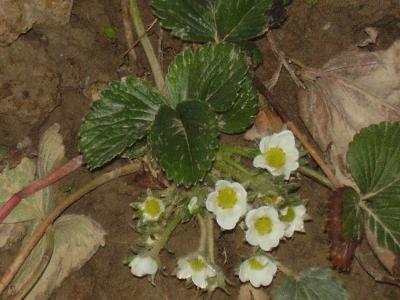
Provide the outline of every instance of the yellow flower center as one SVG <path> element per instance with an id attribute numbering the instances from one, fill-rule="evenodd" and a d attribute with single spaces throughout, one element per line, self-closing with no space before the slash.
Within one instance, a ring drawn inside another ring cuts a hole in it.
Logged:
<path id="1" fill-rule="evenodd" d="M 267 204 L 272 205 L 277 203 L 279 198 L 279 196 L 273 195 L 266 195 L 261 199 Z"/>
<path id="2" fill-rule="evenodd" d="M 280 168 L 285 165 L 286 161 L 286 154 L 281 147 L 274 147 L 274 148 L 270 148 L 264 155 L 266 161 L 269 166 L 276 168 Z"/>
<path id="3" fill-rule="evenodd" d="M 295 219 L 296 215 L 294 210 L 293 207 L 288 207 L 287 213 L 286 214 L 281 216 L 280 219 L 284 222 L 289 223 L 293 221 Z"/>
<path id="4" fill-rule="evenodd" d="M 264 265 L 257 260 L 258 259 L 252 258 L 249 260 L 249 264 L 251 268 L 256 270 L 260 270 L 264 269 L 265 265 Z"/>
<path id="5" fill-rule="evenodd" d="M 195 259 L 191 259 L 189 262 L 192 269 L 197 272 L 202 270 L 206 268 L 206 265 L 203 260 L 202 260 L 198 258 L 193 258 Z"/>
<path id="6" fill-rule="evenodd" d="M 267 217 L 261 217 L 256 220 L 254 224 L 255 228 L 260 235 L 264 235 L 270 233 L 272 230 L 273 225 L 271 219 Z"/>
<path id="7" fill-rule="evenodd" d="M 223 188 L 225 189 L 221 189 L 218 193 L 217 202 L 218 206 L 224 209 L 228 209 L 234 207 L 238 201 L 238 199 L 235 191 L 231 188 Z"/>
<path id="8" fill-rule="evenodd" d="M 145 201 L 144 206 L 144 210 L 143 208 L 144 213 L 145 213 L 151 216 L 152 217 L 158 217 L 161 211 L 160 200 L 156 198 L 147 198 Z"/>

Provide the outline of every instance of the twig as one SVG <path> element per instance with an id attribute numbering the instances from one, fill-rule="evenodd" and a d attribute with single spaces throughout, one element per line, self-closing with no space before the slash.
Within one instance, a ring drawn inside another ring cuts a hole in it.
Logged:
<path id="1" fill-rule="evenodd" d="M 30 238 L 22 247 L 19 253 L 12 263 L 5 272 L 0 280 L 0 295 L 2 294 L 22 265 L 33 249 L 45 233 L 47 229 L 64 211 L 66 209 L 86 194 L 100 186 L 116 178 L 133 173 L 137 172 L 142 169 L 142 165 L 139 161 L 113 170 L 107 173 L 101 175 L 91 181 L 69 196 L 49 214 L 35 230 Z"/>
<path id="2" fill-rule="evenodd" d="M 128 50 L 124 53 L 123 57 L 124 56 L 129 53 L 130 63 L 133 64 L 136 60 L 137 58 L 136 53 L 134 49 L 135 45 L 133 37 L 132 26 L 129 13 L 129 0 L 121 0 L 122 18 L 125 33 L 126 43 L 127 41 Z"/>
<path id="3" fill-rule="evenodd" d="M 378 270 L 371 265 L 367 260 L 364 254 L 360 249 L 359 247 L 356 251 L 355 256 L 360 265 L 375 281 L 394 285 L 399 286 L 400 286 L 400 278 L 396 278 L 387 274 L 383 274 Z"/>
<path id="4" fill-rule="evenodd" d="M 267 38 L 270 44 L 272 50 L 275 54 L 280 62 L 285 68 L 288 72 L 292 79 L 298 87 L 300 87 L 304 89 L 306 88 L 304 85 L 297 76 L 291 67 L 286 59 L 285 54 L 281 51 L 278 48 L 274 39 L 272 31 L 269 30 L 267 33 Z"/>
<path id="5" fill-rule="evenodd" d="M 82 156 L 77 156 L 61 167 L 50 174 L 36 181 L 13 195 L 0 209 L 0 225 L 4 220 L 19 203 L 23 199 L 44 188 L 56 182 L 67 175 L 74 171 L 82 165 Z"/>
<path id="6" fill-rule="evenodd" d="M 165 86 L 164 78 L 160 63 L 158 61 L 152 45 L 147 35 L 142 21 L 137 3 L 137 0 L 130 0 L 130 9 L 132 20 L 137 32 L 138 37 L 143 36 L 140 40 L 150 65 L 156 84 L 157 88 L 164 94 L 166 93 Z"/>
<path id="7" fill-rule="evenodd" d="M 293 133 L 302 144 L 316 162 L 335 188 L 340 188 L 342 185 L 336 177 L 329 167 L 325 162 L 316 145 L 303 133 L 301 131 L 293 122 L 289 121 L 289 119 L 285 109 L 281 104 L 281 102 L 266 88 L 261 80 L 256 77 L 255 76 L 254 81 L 255 85 L 259 92 L 266 98 L 283 121 L 287 123 L 287 126 Z"/>
<path id="8" fill-rule="evenodd" d="M 137 38 L 138 39 L 131 44 L 133 45 L 129 47 L 123 54 L 123 56 L 127 55 L 131 50 L 135 48 L 140 41 L 145 35 L 146 34 L 152 29 L 157 22 L 157 19 L 154 19 L 151 24 L 150 24 L 142 35 Z"/>

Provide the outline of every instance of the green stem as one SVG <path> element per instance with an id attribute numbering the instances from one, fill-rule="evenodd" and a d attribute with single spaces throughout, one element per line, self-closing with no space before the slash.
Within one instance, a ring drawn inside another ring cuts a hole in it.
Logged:
<path id="1" fill-rule="evenodd" d="M 232 178 L 238 181 L 243 182 L 247 181 L 249 178 L 249 176 L 247 176 L 235 169 L 229 166 L 223 161 L 216 160 L 214 164 L 214 168 L 226 174 Z"/>
<path id="2" fill-rule="evenodd" d="M 165 95 L 166 92 L 165 87 L 165 83 L 163 74 L 161 66 L 158 60 L 151 43 L 147 35 L 142 21 L 137 3 L 137 0 L 130 0 L 130 11 L 132 20 L 136 30 L 138 36 L 141 37 L 140 41 L 144 50 L 150 65 L 156 84 L 157 88 Z"/>
<path id="3" fill-rule="evenodd" d="M 214 242 L 214 234 L 213 219 L 210 214 L 207 213 L 207 221 L 206 225 L 207 231 L 207 242 L 208 258 L 211 264 L 215 264 L 215 255 L 214 251 L 215 247 Z"/>
<path id="4" fill-rule="evenodd" d="M 259 153 L 259 151 L 255 149 L 247 148 L 243 148 L 235 146 L 220 144 L 220 151 L 226 153 L 232 154 L 236 154 L 245 158 L 252 159 Z"/>
<path id="5" fill-rule="evenodd" d="M 332 190 L 334 190 L 335 189 L 333 185 L 329 179 L 320 173 L 310 168 L 305 166 L 301 166 L 298 170 L 300 173 L 316 181 Z"/>
<path id="6" fill-rule="evenodd" d="M 249 170 L 238 163 L 238 162 L 226 155 L 222 155 L 220 156 L 223 161 L 231 167 L 237 170 L 250 177 L 253 175 Z"/>
<path id="7" fill-rule="evenodd" d="M 151 250 L 150 255 L 154 257 L 157 257 L 160 252 L 164 247 L 175 228 L 180 224 L 183 219 L 184 214 L 183 214 L 181 210 L 178 210 L 173 219 L 169 222 L 164 231 L 155 245 Z"/>
<path id="8" fill-rule="evenodd" d="M 197 218 L 200 230 L 200 235 L 199 242 L 198 251 L 201 255 L 205 256 L 206 245 L 207 241 L 207 229 L 205 221 L 203 217 L 199 214 L 197 214 Z"/>

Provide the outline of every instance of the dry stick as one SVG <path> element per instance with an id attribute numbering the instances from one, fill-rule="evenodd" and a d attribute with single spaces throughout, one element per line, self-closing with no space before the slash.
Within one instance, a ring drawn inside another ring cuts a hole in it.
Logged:
<path id="1" fill-rule="evenodd" d="M 273 35 L 272 31 L 268 31 L 267 34 L 267 38 L 270 44 L 272 50 L 275 54 L 280 62 L 285 68 L 288 72 L 291 77 L 298 87 L 300 87 L 304 89 L 306 88 L 303 83 L 299 79 L 293 70 L 289 65 L 288 61 L 287 61 L 284 53 L 278 49 L 274 38 Z"/>
<path id="2" fill-rule="evenodd" d="M 0 280 L 0 295 L 2 294 L 22 265 L 33 249 L 45 233 L 47 229 L 67 208 L 89 192 L 106 183 L 116 178 L 140 171 L 143 165 L 139 162 L 136 162 L 113 170 L 107 173 L 101 175 L 91 181 L 69 196 L 48 215 L 37 228 L 33 233 L 29 240 L 24 244 L 19 253 L 12 263 L 8 268 Z"/>
<path id="3" fill-rule="evenodd" d="M 285 110 L 282 106 L 280 102 L 264 85 L 261 80 L 256 77 L 254 80 L 256 86 L 259 91 L 270 103 L 274 109 L 284 122 L 288 124 L 286 125 L 301 142 L 321 169 L 331 182 L 335 188 L 340 188 L 342 185 L 336 177 L 329 167 L 325 162 L 317 147 L 293 122 L 289 121 L 288 117 Z"/>
<path id="4" fill-rule="evenodd" d="M 137 58 L 136 53 L 134 49 L 135 45 L 133 36 L 132 27 L 131 21 L 129 13 L 129 0 L 121 0 L 122 17 L 125 34 L 126 41 L 127 43 L 128 49 L 124 54 L 124 55 L 129 54 L 131 65 L 135 62 Z"/>
<path id="5" fill-rule="evenodd" d="M 150 24 L 142 35 L 138 37 L 138 39 L 134 42 L 133 43 L 123 54 L 123 56 L 127 55 L 132 49 L 134 49 L 141 40 L 154 26 L 157 22 L 157 19 L 154 19 L 151 24 Z"/>
<path id="6" fill-rule="evenodd" d="M 392 276 L 386 274 L 382 274 L 379 270 L 375 269 L 372 265 L 370 265 L 365 255 L 360 249 L 361 248 L 357 248 L 355 255 L 356 258 L 360 265 L 375 281 L 394 285 L 399 286 L 400 286 L 400 278 L 396 278 Z"/>
<path id="7" fill-rule="evenodd" d="M 156 56 L 152 45 L 147 35 L 141 18 L 139 9 L 137 4 L 137 0 L 130 0 L 130 9 L 131 17 L 137 33 L 138 37 L 143 36 L 140 40 L 150 65 L 157 87 L 164 95 L 165 91 L 165 85 L 164 78 L 160 63 L 158 61 Z"/>
<path id="8" fill-rule="evenodd" d="M 13 195 L 0 209 L 0 225 L 3 221 L 20 202 L 24 198 L 25 198 L 42 189 L 56 182 L 67 175 L 73 172 L 82 165 L 82 156 L 77 156 L 58 169 L 52 173 L 36 181 Z"/>

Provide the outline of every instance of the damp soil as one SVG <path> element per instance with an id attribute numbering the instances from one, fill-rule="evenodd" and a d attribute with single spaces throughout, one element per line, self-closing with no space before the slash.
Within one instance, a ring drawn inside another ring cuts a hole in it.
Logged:
<path id="1" fill-rule="evenodd" d="M 64 26 L 34 26 L 32 30 L 19 38 L 27 48 L 14 54 L 22 56 L 45 53 L 48 62 L 41 60 L 41 64 L 50 64 L 60 80 L 57 89 L 58 104 L 45 119 L 30 128 L 5 125 L 0 129 L 0 139 L 12 148 L 26 136 L 31 137 L 33 150 L 41 133 L 54 122 L 60 123 L 67 150 L 67 155 L 71 158 L 77 155 L 78 133 L 83 117 L 90 109 L 90 101 L 84 93 L 91 84 L 97 82 L 108 82 L 129 74 L 152 80 L 147 61 L 139 46 L 136 50 L 138 58 L 136 62 L 130 62 L 124 54 L 126 50 L 119 0 L 81 0 L 74 3 L 70 23 Z M 88 215 L 101 224 L 107 232 L 106 243 L 83 268 L 73 273 L 53 294 L 51 299 L 177 299 L 203 299 L 204 295 L 171 276 L 157 275 L 154 287 L 148 280 L 133 277 L 122 261 L 130 255 L 129 248 L 138 236 L 129 225 L 133 222 L 129 204 L 135 201 L 143 190 L 134 185 L 135 180 L 131 175 L 109 183 L 84 197 L 68 211 Z M 305 0 L 295 0 L 288 8 L 288 18 L 282 27 L 274 31 L 278 46 L 289 56 L 308 66 L 320 67 L 331 57 L 365 39 L 364 27 L 375 26 L 380 32 L 378 43 L 365 51 L 388 47 L 393 40 L 400 37 L 400 4 L 398 0 L 353 0 L 321 0 L 311 9 Z M 306 225 L 306 234 L 298 234 L 289 242 L 282 243 L 274 254 L 292 269 L 298 271 L 311 266 L 330 266 L 327 256 L 329 245 L 324 231 L 329 191 L 311 180 L 302 177 L 301 195 L 309 201 L 309 213 L 312 218 Z M 358 263 L 354 262 L 350 272 L 337 274 L 353 299 L 400 299 L 400 288 L 377 283 L 362 270 Z M 161 258 L 166 267 L 166 273 L 173 271 L 175 258 L 196 248 L 198 232 L 197 224 L 193 222 L 177 228 L 168 245 L 169 252 L 162 252 Z M 240 255 L 248 251 L 239 229 L 225 233 L 217 232 L 217 254 L 219 262 L 223 263 L 226 256 L 230 259 L 223 266 L 227 274 L 232 274 L 240 259 Z M 171 37 L 167 31 L 161 32 L 157 24 L 149 33 L 156 49 L 161 49 L 164 71 L 175 55 L 185 47 L 184 43 Z M 273 92 L 290 109 L 289 114 L 294 121 L 301 125 L 297 112 L 296 97 L 297 88 L 284 70 Z M 277 62 L 266 39 L 262 38 L 257 42 L 262 51 L 264 64 L 256 70 L 256 75 L 268 81 L 277 67 Z M 74 190 L 98 174 L 124 163 L 120 159 L 95 172 L 89 172 L 83 168 L 64 180 L 64 184 Z M 235 299 L 238 293 L 238 278 L 230 275 L 229 279 L 237 285 L 229 288 L 231 296 L 217 290 L 212 299 Z M 154 20 L 149 1 L 139 1 L 145 24 L 150 24 Z M 105 26 L 112 26 L 117 30 L 118 38 L 115 44 L 106 38 L 102 31 Z M 1 267 L 5 268 L 15 254 L 15 250 L 2 254 Z M 273 284 L 266 291 L 271 294 L 284 277 L 279 274 Z M 231 142 L 241 142 L 242 136 L 228 137 Z M 33 71 L 37 66 L 37 61 L 33 59 L 28 61 Z M 162 37 L 162 44 L 160 48 L 157 41 Z"/>

